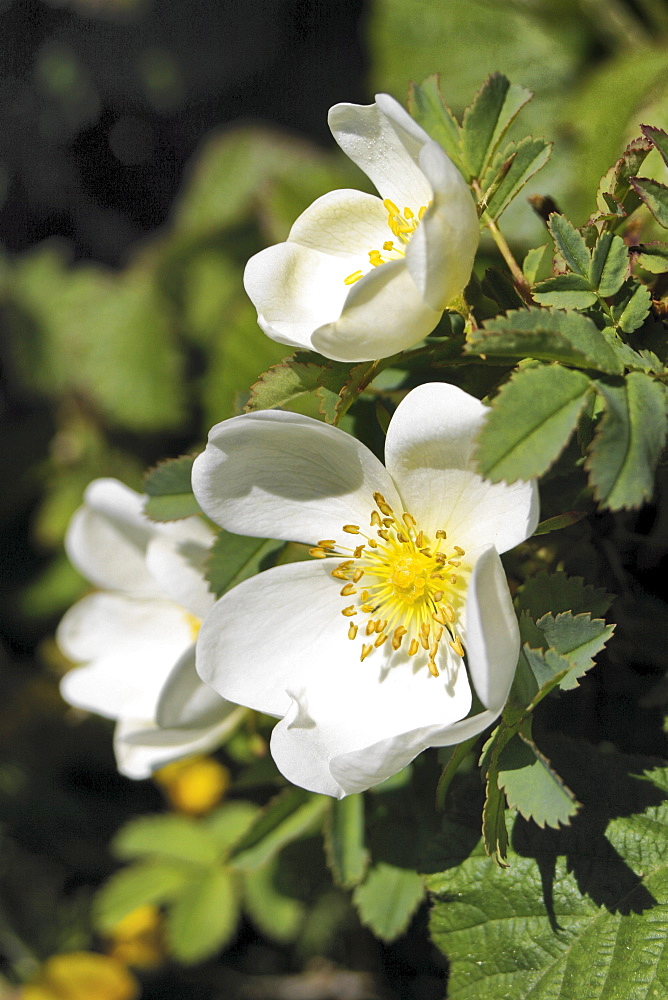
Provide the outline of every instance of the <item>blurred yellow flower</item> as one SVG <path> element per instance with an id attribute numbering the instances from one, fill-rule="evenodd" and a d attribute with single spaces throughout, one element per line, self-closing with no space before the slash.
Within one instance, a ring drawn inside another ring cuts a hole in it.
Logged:
<path id="1" fill-rule="evenodd" d="M 211 757 L 196 756 L 183 760 L 173 762 L 158 770 L 154 775 L 155 780 L 160 784 L 172 807 L 180 812 L 192 815 L 202 815 L 218 804 L 223 797 L 231 780 L 229 770 Z"/>
<path id="2" fill-rule="evenodd" d="M 165 957 L 162 928 L 162 919 L 159 909 L 153 905 L 145 904 L 132 911 L 113 928 L 109 935 L 110 941 L 107 951 L 110 956 L 127 965 L 145 969 L 153 968 L 161 964 Z"/>
<path id="3" fill-rule="evenodd" d="M 109 956 L 88 952 L 73 952 L 68 954 L 56 955 L 46 960 L 35 980 L 22 988 L 19 1000 L 136 1000 L 140 994 L 140 986 L 135 978 L 122 963 Z"/>

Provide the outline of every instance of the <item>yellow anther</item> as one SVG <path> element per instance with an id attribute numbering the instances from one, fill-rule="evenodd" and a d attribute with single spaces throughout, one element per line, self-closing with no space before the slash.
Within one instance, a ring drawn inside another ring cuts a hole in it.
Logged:
<path id="1" fill-rule="evenodd" d="M 380 528 L 382 529 L 378 529 L 377 534 L 387 542 L 391 541 L 390 540 L 390 535 L 388 530 L 384 528 Z"/>
<path id="2" fill-rule="evenodd" d="M 432 558 L 432 550 L 428 547 L 419 547 L 419 549 L 420 553 L 428 558 Z"/>
<path id="3" fill-rule="evenodd" d="M 356 547 L 354 551 L 354 558 L 356 559 L 360 559 L 364 550 L 365 547 L 363 543 L 362 544 Z"/>
<path id="4" fill-rule="evenodd" d="M 402 518 L 407 527 L 411 528 L 412 527 L 416 527 L 417 523 L 415 519 L 410 513 L 405 512 L 402 514 Z"/>
<path id="5" fill-rule="evenodd" d="M 438 529 L 435 534 L 436 538 L 445 540 L 447 538 L 447 534 L 445 530 L 441 529 Z"/>
<path id="6" fill-rule="evenodd" d="M 394 215 L 399 215 L 399 209 L 390 199 L 386 199 L 383 201 L 383 205 L 386 210 Z"/>
<path id="7" fill-rule="evenodd" d="M 347 578 L 346 572 L 341 570 L 337 568 L 337 569 L 331 571 L 331 575 L 336 578 L 342 580 L 346 580 Z"/>
<path id="8" fill-rule="evenodd" d="M 461 561 L 453 559 L 448 559 L 447 561 L 448 565 L 450 565 L 456 568 L 457 568 L 461 565 Z"/>
<path id="9" fill-rule="evenodd" d="M 432 618 L 441 625 L 445 625 L 447 620 L 445 616 L 445 612 L 443 608 L 439 607 L 436 612 L 432 613 Z"/>
<path id="10" fill-rule="evenodd" d="M 388 623 L 387 619 L 384 620 L 378 619 L 376 623 L 376 633 L 384 632 L 386 628 Z"/>
<path id="11" fill-rule="evenodd" d="M 451 604 L 446 604 L 444 607 L 444 613 L 447 620 L 450 624 L 454 623 L 456 616 L 455 611 Z"/>
<path id="12" fill-rule="evenodd" d="M 437 552 L 434 556 L 435 561 L 439 563 L 441 566 L 445 564 L 447 557 L 444 553 L 439 553 Z"/>
<path id="13" fill-rule="evenodd" d="M 360 657 L 360 661 L 363 662 L 366 657 L 372 652 L 374 646 L 370 645 L 363 644 L 361 653 Z"/>
<path id="14" fill-rule="evenodd" d="M 419 644 L 416 639 L 412 639 L 409 646 L 408 653 L 409 656 L 413 656 L 417 653 L 419 648 Z"/>
<path id="15" fill-rule="evenodd" d="M 388 637 L 386 633 L 381 633 L 376 639 L 374 643 L 374 647 L 379 647 L 384 644 Z"/>
<path id="16" fill-rule="evenodd" d="M 395 651 L 399 649 L 402 643 L 404 635 L 405 635 L 407 630 L 404 627 L 400 626 L 395 629 L 393 634 L 392 641 L 392 646 Z"/>
<path id="17" fill-rule="evenodd" d="M 360 569 L 356 569 L 353 574 L 352 580 L 355 583 L 359 582 L 364 574 L 364 570 Z"/>
<path id="18" fill-rule="evenodd" d="M 421 634 L 419 639 L 420 643 L 425 650 L 429 650 L 429 640 L 427 635 Z"/>
<path id="19" fill-rule="evenodd" d="M 352 622 L 349 627 L 348 634 L 348 638 L 352 640 L 356 638 L 358 630 L 358 626 Z"/>
<path id="20" fill-rule="evenodd" d="M 386 528 L 390 528 L 394 526 L 396 522 L 395 521 L 394 517 L 387 517 L 383 519 L 383 524 L 384 524 Z"/>
<path id="21" fill-rule="evenodd" d="M 450 582 L 453 586 L 457 584 L 458 580 L 458 576 L 453 574 L 450 578 Z"/>
<path id="22" fill-rule="evenodd" d="M 352 605 L 342 609 L 341 614 L 346 617 L 352 617 L 357 614 L 357 612 L 353 605 Z"/>
<path id="23" fill-rule="evenodd" d="M 365 613 L 370 614 L 374 612 L 375 608 L 374 604 L 369 603 L 361 604 L 361 610 Z"/>
<path id="24" fill-rule="evenodd" d="M 421 529 L 417 535 L 415 541 L 416 547 L 421 550 L 424 544 L 424 533 Z"/>
<path id="25" fill-rule="evenodd" d="M 403 544 L 408 544 L 410 540 L 403 532 L 397 531 L 396 534 L 397 540 Z"/>
<path id="26" fill-rule="evenodd" d="M 350 534 L 360 534 L 360 527 L 356 525 L 349 524 L 343 526 L 343 531 Z"/>
<path id="27" fill-rule="evenodd" d="M 371 620 L 367 622 L 366 629 L 366 635 L 369 636 L 373 634 L 376 630 L 375 627 L 375 620 Z"/>
<path id="28" fill-rule="evenodd" d="M 433 659 L 428 660 L 428 668 L 432 676 L 437 677 L 439 676 L 439 672 Z"/>
<path id="29" fill-rule="evenodd" d="M 371 538 L 369 538 L 367 542 L 368 545 L 372 548 L 377 548 L 378 544 L 375 539 Z"/>
<path id="30" fill-rule="evenodd" d="M 345 278 L 344 279 L 344 284 L 351 285 L 359 280 L 363 275 L 361 270 L 359 270 L 354 272 Z"/>
<path id="31" fill-rule="evenodd" d="M 465 550 L 459 546 L 455 545 L 454 548 L 455 553 L 459 556 L 464 556 L 465 554 Z"/>
<path id="32" fill-rule="evenodd" d="M 435 603 L 439 603 L 443 598 L 444 596 L 444 592 L 442 591 L 436 591 L 432 596 L 432 598 Z"/>
<path id="33" fill-rule="evenodd" d="M 308 550 L 311 556 L 317 558 L 323 558 L 327 557 L 328 553 L 320 547 L 313 547 Z"/>
<path id="34" fill-rule="evenodd" d="M 437 644 L 439 643 L 442 637 L 444 630 L 443 626 L 437 625 L 434 630 L 433 634 L 433 638 Z"/>
<path id="35" fill-rule="evenodd" d="M 428 636 L 430 632 L 430 623 L 428 622 L 422 622 L 420 626 L 420 632 L 425 635 Z"/>
<path id="36" fill-rule="evenodd" d="M 368 590 L 363 590 L 360 595 L 360 602 L 365 603 L 369 601 L 370 595 Z"/>
<path id="37" fill-rule="evenodd" d="M 380 515 L 376 509 L 371 512 L 370 525 L 380 527 L 382 523 Z"/>
<path id="38" fill-rule="evenodd" d="M 352 583 L 347 583 L 340 591 L 340 596 L 351 596 L 357 592 L 355 588 Z"/>
<path id="39" fill-rule="evenodd" d="M 406 219 L 410 219 L 414 218 L 414 214 L 412 210 L 408 207 L 404 207 L 404 218 Z"/>
<path id="40" fill-rule="evenodd" d="M 430 648 L 429 653 L 431 659 L 434 659 L 437 654 L 439 645 L 438 642 L 434 642 Z"/>
<path id="41" fill-rule="evenodd" d="M 456 635 L 453 642 L 452 640 L 449 644 L 456 654 L 463 658 L 464 655 L 464 649 L 461 642 L 460 637 Z"/>
<path id="42" fill-rule="evenodd" d="M 427 206 L 421 206 L 418 212 L 418 220 L 422 220 L 423 217 L 427 210 Z"/>
<path id="43" fill-rule="evenodd" d="M 395 248 L 394 247 L 393 241 L 386 241 L 383 245 L 383 250 L 387 251 L 391 251 Z"/>
<path id="44" fill-rule="evenodd" d="M 317 545 L 321 548 L 326 549 L 330 549 L 336 547 L 336 540 L 330 539 L 326 539 L 318 541 Z"/>
<path id="45" fill-rule="evenodd" d="M 387 502 L 383 495 L 376 490 L 373 495 L 375 501 L 380 511 L 387 516 L 394 516 L 394 513 L 391 507 Z"/>

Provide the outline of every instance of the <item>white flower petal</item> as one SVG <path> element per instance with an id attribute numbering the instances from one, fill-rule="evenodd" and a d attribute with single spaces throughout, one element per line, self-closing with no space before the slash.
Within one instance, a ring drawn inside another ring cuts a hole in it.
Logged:
<path id="1" fill-rule="evenodd" d="M 404 261 L 397 260 L 388 262 L 373 269 L 352 285 L 339 319 L 315 330 L 311 339 L 313 348 L 328 357 L 344 362 L 369 360 L 388 356 L 410 347 L 430 333 L 438 324 L 442 310 L 436 311 L 426 304 L 419 293 Z"/>
<path id="2" fill-rule="evenodd" d="M 417 518 L 420 525 L 429 535 L 439 528 L 446 529 L 450 543 L 475 551 L 492 543 L 499 553 L 510 549 L 531 535 L 538 521 L 538 502 L 536 482 L 494 483 L 484 480 L 474 471 L 473 455 L 474 441 L 486 418 L 487 408 L 475 398 L 457 387 L 446 383 L 429 383 L 412 390 L 400 404 L 391 421 L 386 440 L 386 465 L 400 492 L 406 508 Z"/>
<path id="3" fill-rule="evenodd" d="M 357 269 L 355 261 L 302 246 L 294 241 L 270 246 L 248 260 L 244 273 L 244 286 L 249 297 L 258 311 L 258 322 L 263 331 L 274 340 L 294 347 L 311 348 L 311 335 L 316 328 L 339 317 L 350 289 L 344 279 Z"/>
<path id="4" fill-rule="evenodd" d="M 481 553 L 473 568 L 468 588 L 464 613 L 464 630 L 469 671 L 478 696 L 485 707 L 500 714 L 509 693 L 517 664 L 520 648 L 520 635 L 504 570 L 496 550 L 492 546 Z"/>
<path id="5" fill-rule="evenodd" d="M 183 521 L 160 525 L 161 531 L 150 540 L 146 554 L 146 565 L 163 593 L 201 619 L 213 605 L 215 598 L 208 588 L 204 573 L 214 536 L 213 532 L 198 518 L 189 518 Z"/>
<path id="6" fill-rule="evenodd" d="M 230 712 L 217 724 L 207 728 L 181 729 L 161 729 L 148 720 L 124 719 L 117 723 L 114 736 L 114 748 L 119 772 L 132 779 L 139 780 L 150 777 L 153 772 L 169 763 L 192 755 L 209 752 L 219 746 L 241 721 L 246 710 L 230 705 Z"/>
<path id="7" fill-rule="evenodd" d="M 363 664 L 351 663 L 354 669 L 330 673 L 331 681 L 321 675 L 310 679 L 308 688 L 293 691 L 291 708 L 272 734 L 271 751 L 278 768 L 289 780 L 310 790 L 337 796 L 363 790 L 384 780 L 402 768 L 427 746 L 449 744 L 449 725 L 463 718 L 471 708 L 471 692 L 465 669 L 460 660 L 450 683 L 445 672 L 438 679 L 431 676 L 423 663 L 419 666 L 406 658 L 398 659 L 387 670 L 387 659 L 374 652 Z"/>
<path id="8" fill-rule="evenodd" d="M 415 212 L 423 205 L 427 205 L 433 196 L 429 183 L 418 164 L 418 157 L 423 144 L 433 141 L 390 95 L 378 94 L 374 105 L 364 106 L 349 104 L 339 104 L 330 109 L 328 120 L 333 136 L 341 148 L 371 179 L 383 199 L 390 199 L 402 210 L 407 206 Z"/>
<path id="9" fill-rule="evenodd" d="M 65 547 L 69 558 L 76 568 L 91 582 L 100 587 L 142 594 L 157 594 L 155 582 L 145 566 L 144 555 L 147 544 L 155 530 L 142 513 L 143 497 L 116 480 L 100 479 L 92 482 L 85 491 L 84 504 L 72 517 L 65 540 Z"/>
<path id="10" fill-rule="evenodd" d="M 202 682 L 196 671 L 195 664 L 195 645 L 188 649 L 174 666 L 166 679 L 159 696 L 156 712 L 156 722 L 162 729 L 190 729 L 203 728 L 216 725 L 236 707 L 223 699 L 210 687 Z"/>
<path id="11" fill-rule="evenodd" d="M 128 715 L 143 718 L 153 717 L 161 688 L 173 665 L 193 641 L 192 628 L 183 609 L 168 601 L 133 598 L 113 593 L 96 593 L 85 598 L 69 609 L 59 625 L 56 636 L 58 644 L 65 654 L 74 661 L 88 664 L 68 672 L 61 681 L 61 693 L 68 703 L 112 718 Z"/>
<path id="12" fill-rule="evenodd" d="M 373 195 L 352 189 L 339 189 L 327 193 L 316 200 L 298 218 L 291 228 L 288 240 L 332 256 L 345 258 L 349 273 L 357 268 L 352 265 L 359 260 L 359 266 L 369 267 L 368 252 L 373 249 L 380 250 L 383 243 L 391 237 L 388 222 L 388 214 L 379 198 Z"/>
<path id="13" fill-rule="evenodd" d="M 210 431 L 207 447 L 194 463 L 192 482 L 197 501 L 208 516 L 228 530 L 253 536 L 279 538 L 313 544 L 322 539 L 341 539 L 350 547 L 352 537 L 342 532 L 343 524 L 369 525 L 373 491 L 383 492 L 391 504 L 399 499 L 384 467 L 363 444 L 343 431 L 310 418 L 282 411 L 259 411 L 221 422 Z"/>
<path id="14" fill-rule="evenodd" d="M 316 663 L 326 662 L 336 673 L 339 660 L 348 654 L 352 645 L 347 638 L 346 622 L 341 613 L 344 602 L 339 595 L 340 583 L 328 574 L 338 561 L 329 559 L 278 566 L 245 581 L 226 593 L 216 604 L 203 623 L 197 642 L 197 669 L 200 677 L 225 699 L 276 716 L 284 715 L 290 705 L 289 689 L 307 684 Z"/>
<path id="15" fill-rule="evenodd" d="M 419 161 L 434 190 L 432 202 L 412 237 L 407 250 L 406 260 L 409 271 L 422 298 L 434 309 L 441 310 L 464 289 L 470 277 L 479 239 L 479 223 L 476 208 L 469 189 L 463 177 L 437 143 L 428 143 L 420 152 Z"/>

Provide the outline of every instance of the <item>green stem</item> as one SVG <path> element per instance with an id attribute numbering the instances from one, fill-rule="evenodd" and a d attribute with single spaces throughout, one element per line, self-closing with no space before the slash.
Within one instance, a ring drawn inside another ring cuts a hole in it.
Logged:
<path id="1" fill-rule="evenodd" d="M 514 256 L 505 238 L 496 223 L 491 217 L 484 213 L 482 219 L 484 224 L 492 236 L 512 275 L 515 285 L 523 300 L 529 305 L 534 304 L 529 283 Z M 477 181 L 473 181 L 473 186 L 479 201 L 482 197 L 482 192 Z"/>

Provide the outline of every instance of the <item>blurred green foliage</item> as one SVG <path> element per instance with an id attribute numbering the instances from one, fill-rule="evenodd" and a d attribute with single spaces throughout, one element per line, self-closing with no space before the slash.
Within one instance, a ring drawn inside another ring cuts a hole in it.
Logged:
<path id="1" fill-rule="evenodd" d="M 265 126 L 242 124 L 203 136 L 165 225 L 129 247 L 123 268 L 73 260 L 67 238 L 49 240 L 20 255 L 0 255 L 0 321 L 5 331 L 0 513 L 9 538 L 0 591 L 6 647 L 0 667 L 0 816 L 5 860 L 0 870 L 0 941 L 9 978 L 24 979 L 51 953 L 95 944 L 90 912 L 93 889 L 115 866 L 106 845 L 122 822 L 163 806 L 152 784 L 133 785 L 115 775 L 108 724 L 63 709 L 55 689 L 63 665 L 48 638 L 50 627 L 86 586 L 60 552 L 66 526 L 91 478 L 113 475 L 140 489 L 144 469 L 166 455 L 197 450 L 211 424 L 239 412 L 259 375 L 290 352 L 262 335 L 242 286 L 243 266 L 252 253 L 285 237 L 295 217 L 318 196 L 335 187 L 367 187 L 368 181 L 337 151 Z M 597 182 L 646 122 L 668 127 L 668 10 L 663 0 L 513 0 L 376 0 L 368 8 L 365 30 L 370 65 L 368 95 L 383 89 L 404 100 L 409 82 L 438 71 L 445 100 L 459 116 L 487 74 L 497 69 L 537 95 L 524 114 L 522 131 L 556 144 L 552 159 L 501 219 L 517 255 L 551 240 L 543 221 L 528 205 L 525 195 L 547 195 L 579 226 L 595 211 Z M 617 590 L 618 644 L 611 653 L 611 689 L 598 705 L 594 686 L 585 689 L 577 708 L 551 709 L 557 725 L 579 725 L 597 739 L 618 733 L 621 750 L 650 752 L 665 694 L 656 683 L 665 665 L 666 613 L 653 571 L 668 549 L 664 469 L 660 470 L 659 505 L 640 515 L 601 516 L 574 553 L 566 554 L 570 536 L 555 544 L 554 561 Z M 206 944 L 232 940 L 242 909 L 265 938 L 290 948 L 295 969 L 316 955 L 365 968 L 381 960 L 342 889 L 331 887 L 320 847 L 309 837 L 297 843 L 289 838 L 242 876 L 223 867 L 217 891 L 230 901 L 228 922 Z M 407 927 L 423 896 L 414 872 L 418 854 L 432 837 L 437 819 L 407 810 L 391 787 L 371 794 L 366 820 L 374 850 L 373 876 L 357 890 L 363 920 L 390 939 Z M 32 86 L 44 101 L 43 126 L 75 139 L 100 115 L 99 95 L 72 43 L 54 36 L 39 49 Z M 328 850 L 342 885 L 351 888 L 365 877 L 369 858 L 358 832 L 365 819 L 332 805 Z M 143 53 L 142 71 L 131 84 L 162 113 L 182 100 L 184 86 L 177 59 L 158 47 Z M 277 776 L 262 754 L 265 732 L 239 734 L 225 750 L 237 769 L 237 793 L 258 797 L 276 788 Z M 111 11 L 124 38 L 150 5 L 128 0 L 71 0 L 70 17 L 91 19 L 98 38 Z M 466 959 L 453 943 L 461 918 L 439 906 L 434 920 L 437 937 L 454 956 L 457 991 Z M 410 985 L 415 1000 L 443 995 L 444 970 L 425 957 L 421 985 Z M 130 156 L 141 154 L 141 114 L 111 139 Z M 505 898 L 501 872 L 477 873 L 481 858 L 473 854 L 466 871 L 473 881 L 484 876 L 499 907 Z M 189 996 L 192 983 L 176 971 L 169 994 L 147 985 L 147 996 Z M 515 849 L 524 887 L 539 878 L 518 841 Z M 182 944 L 184 961 L 197 960 L 208 950 L 193 933 Z M 425 761 L 409 776 L 413 789 L 434 777 L 433 761 Z M 639 709 L 623 714 L 630 692 L 643 695 L 652 726 Z M 642 170 L 648 177 L 667 179 L 657 152 Z M 466 777 L 453 783 L 454 803 L 462 803 Z M 253 932 L 240 923 L 242 943 L 252 952 Z M 499 261 L 491 244 L 484 245 L 483 264 Z M 370 437 L 373 419 L 365 409 L 359 419 Z M 388 891 L 399 900 L 394 910 L 383 906 Z M 595 907 L 583 902 L 584 921 L 590 921 Z M 209 897 L 199 900 L 206 928 Z M 0 202 L 7 171 L 0 161 Z M 395 958 L 407 970 L 411 960 L 397 951 Z M 458 828 L 454 833 L 469 844 L 472 834 Z M 289 967 L 274 957 L 269 971 Z M 450 890 L 441 875 L 435 890 Z M 645 243 L 657 235 L 648 223 Z"/>

